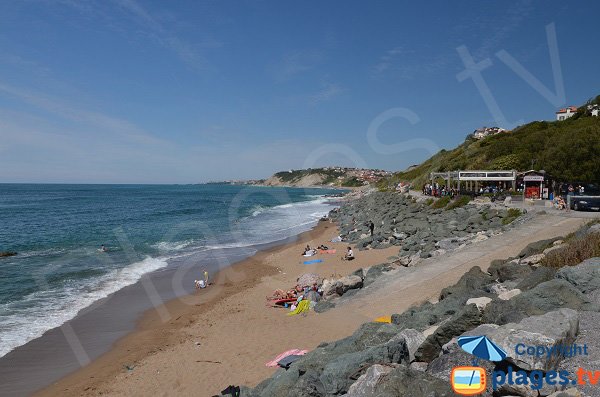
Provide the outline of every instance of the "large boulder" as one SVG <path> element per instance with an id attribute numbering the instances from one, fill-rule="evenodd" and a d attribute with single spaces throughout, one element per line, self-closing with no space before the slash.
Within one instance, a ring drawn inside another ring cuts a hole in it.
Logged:
<path id="1" fill-rule="evenodd" d="M 421 371 L 411 369 L 404 366 L 400 366 L 385 375 L 384 381 L 380 381 L 375 388 L 375 393 L 371 396 L 384 397 L 396 397 L 400 396 L 421 397 L 450 397 L 455 395 L 451 388 L 450 384 Z"/>
<path id="2" fill-rule="evenodd" d="M 426 337 L 423 333 L 413 329 L 403 329 L 397 336 L 405 339 L 409 354 L 409 362 L 414 361 L 416 352 L 421 345 L 425 341 Z"/>
<path id="3" fill-rule="evenodd" d="M 600 257 L 594 257 L 586 260 L 575 266 L 569 266 L 561 268 L 556 274 L 556 277 L 567 281 L 576 287 L 580 292 L 587 293 L 599 289 L 600 289 Z"/>
<path id="4" fill-rule="evenodd" d="M 516 288 L 525 291 L 531 289 L 540 284 L 544 282 L 549 281 L 555 278 L 556 270 L 554 269 L 542 266 L 537 268 L 530 274 L 522 280 L 516 285 Z"/>
<path id="5" fill-rule="evenodd" d="M 363 282 L 362 278 L 356 275 L 349 275 L 341 278 L 337 280 L 336 285 L 336 293 L 341 296 L 348 291 L 354 289 L 363 288 Z"/>
<path id="6" fill-rule="evenodd" d="M 453 295 L 463 295 L 467 294 L 471 295 L 473 291 L 484 291 L 483 287 L 493 282 L 494 280 L 490 275 L 484 272 L 477 266 L 475 266 L 462 276 L 457 283 L 452 286 L 442 289 L 440 296 L 440 300 L 443 300 Z"/>
<path id="7" fill-rule="evenodd" d="M 487 323 L 502 324 L 521 321 L 523 318 L 534 315 L 539 315 L 562 308 L 568 308 L 576 310 L 583 310 L 600 311 L 600 307 L 565 280 L 559 279 L 555 279 L 540 284 L 533 288 L 505 301 L 501 300 L 493 300 L 486 308 L 483 321 Z"/>
<path id="8" fill-rule="evenodd" d="M 363 282 L 364 286 L 370 285 L 372 283 L 384 273 L 393 270 L 394 267 L 392 265 L 385 263 L 373 266 L 372 266 L 366 271 L 366 275 Z"/>
<path id="9" fill-rule="evenodd" d="M 519 264 L 517 260 L 501 261 L 503 260 L 493 260 L 488 270 L 488 271 L 492 276 L 495 279 L 501 282 L 512 280 L 520 280 L 525 278 L 529 276 L 533 271 L 531 267 L 527 265 Z"/>
<path id="10" fill-rule="evenodd" d="M 392 371 L 394 367 L 375 364 L 368 368 L 366 372 L 357 379 L 350 387 L 346 396 L 351 397 L 369 397 L 373 396 L 376 387 L 382 377 Z"/>
<path id="11" fill-rule="evenodd" d="M 364 350 L 339 355 L 326 364 L 319 378 L 327 394 L 336 395 L 345 393 L 353 382 L 351 376 L 370 364 L 381 363 L 399 363 L 403 362 L 408 365 L 409 357 L 409 351 L 404 337 L 396 336 L 384 344 L 371 347 Z"/>
<path id="12" fill-rule="evenodd" d="M 557 237 L 555 238 L 547 239 L 534 242 L 529 244 L 517 255 L 521 258 L 529 257 L 529 256 L 543 252 L 543 250 L 551 246 L 555 241 L 564 239 L 561 237 Z"/>
<path id="13" fill-rule="evenodd" d="M 430 362 L 436 358 L 442 350 L 442 346 L 448 342 L 454 337 L 462 334 L 467 331 L 476 327 L 481 324 L 482 315 L 475 304 L 468 305 L 437 328 L 433 334 L 429 335 L 419 348 L 415 354 L 415 360 L 423 362 Z"/>
<path id="14" fill-rule="evenodd" d="M 510 323 L 500 326 L 487 324 L 474 329 L 468 334 L 473 335 L 485 335 L 504 350 L 507 354 L 506 362 L 527 371 L 538 370 L 546 371 L 556 369 L 563 356 L 556 353 L 560 347 L 568 346 L 574 342 L 579 328 L 579 322 L 578 313 L 571 309 L 560 309 L 543 315 L 527 317 L 518 323 Z M 545 352 L 552 351 L 556 354 L 533 355 L 520 353 L 525 352 L 526 346 L 534 346 L 543 348 Z"/>

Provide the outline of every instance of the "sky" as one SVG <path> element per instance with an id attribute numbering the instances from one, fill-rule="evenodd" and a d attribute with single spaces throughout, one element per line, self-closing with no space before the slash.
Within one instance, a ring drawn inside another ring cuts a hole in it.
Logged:
<path id="1" fill-rule="evenodd" d="M 423 161 L 442 148 L 453 148 L 478 126 L 497 126 L 509 129 L 532 120 L 552 120 L 558 107 L 581 104 L 600 93 L 599 56 L 597 37 L 598 2 L 530 1 L 378 1 L 256 1 L 30 0 L 0 3 L 0 182 L 70 183 L 193 183 L 230 179 L 264 178 L 280 170 L 336 165 L 400 170 Z"/>

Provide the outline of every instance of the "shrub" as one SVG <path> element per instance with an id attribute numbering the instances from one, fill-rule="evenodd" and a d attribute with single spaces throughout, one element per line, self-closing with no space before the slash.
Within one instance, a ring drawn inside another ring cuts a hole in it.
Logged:
<path id="1" fill-rule="evenodd" d="M 449 196 L 445 196 L 438 199 L 438 200 L 433 203 L 432 207 L 438 209 L 443 208 L 450 202 L 450 198 Z"/>
<path id="2" fill-rule="evenodd" d="M 469 203 L 471 199 L 469 196 L 463 195 L 459 196 L 445 208 L 449 210 L 451 210 L 449 209 L 458 208 L 464 206 Z"/>
<path id="3" fill-rule="evenodd" d="M 507 217 L 503 218 L 502 223 L 503 225 L 507 225 L 511 223 L 521 215 L 521 210 L 514 208 L 510 208 L 507 213 Z"/>
<path id="4" fill-rule="evenodd" d="M 582 237 L 578 237 L 570 239 L 569 243 L 563 248 L 549 252 L 541 262 L 543 266 L 554 268 L 558 268 L 566 266 L 574 266 L 589 258 L 600 256 L 600 233 L 593 233 Z"/>
<path id="5" fill-rule="evenodd" d="M 434 201 L 434 199 L 433 198 L 429 198 L 425 200 L 425 204 L 428 206 L 430 206 Z"/>

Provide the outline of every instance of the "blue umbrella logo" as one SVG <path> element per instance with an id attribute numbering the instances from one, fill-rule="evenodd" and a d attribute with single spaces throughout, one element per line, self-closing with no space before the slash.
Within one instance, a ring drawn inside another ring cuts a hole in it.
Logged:
<path id="1" fill-rule="evenodd" d="M 505 351 L 485 336 L 463 336 L 458 338 L 458 345 L 465 351 L 475 356 L 479 359 L 483 359 L 491 361 L 501 361 L 508 355 Z"/>

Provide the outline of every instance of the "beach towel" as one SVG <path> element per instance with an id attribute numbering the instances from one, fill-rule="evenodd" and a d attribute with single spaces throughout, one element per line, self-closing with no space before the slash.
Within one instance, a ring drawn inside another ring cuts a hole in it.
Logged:
<path id="1" fill-rule="evenodd" d="M 379 317 L 374 320 L 375 322 L 384 323 L 391 323 L 391 316 L 382 316 L 380 317 Z"/>
<path id="2" fill-rule="evenodd" d="M 330 241 L 335 243 L 337 242 L 341 242 L 342 241 L 341 236 L 338 236 L 334 238 Z"/>
<path id="3" fill-rule="evenodd" d="M 303 300 L 299 302 L 297 306 L 294 310 L 286 314 L 289 316 L 300 314 L 306 312 L 310 310 L 310 301 L 306 300 Z"/>
<path id="4" fill-rule="evenodd" d="M 305 264 L 305 265 L 319 263 L 320 263 L 324 261 L 320 259 L 315 259 L 317 260 L 311 260 L 302 262 Z"/>
<path id="5" fill-rule="evenodd" d="M 278 362 L 287 357 L 291 355 L 295 355 L 300 356 L 305 354 L 309 351 L 307 350 L 292 349 L 282 353 L 277 356 L 272 360 L 264 364 L 268 367 L 276 367 L 278 364 Z"/>
<path id="6" fill-rule="evenodd" d="M 334 254 L 336 253 L 336 249 L 330 249 L 328 250 L 320 250 L 319 252 L 322 254 Z"/>

